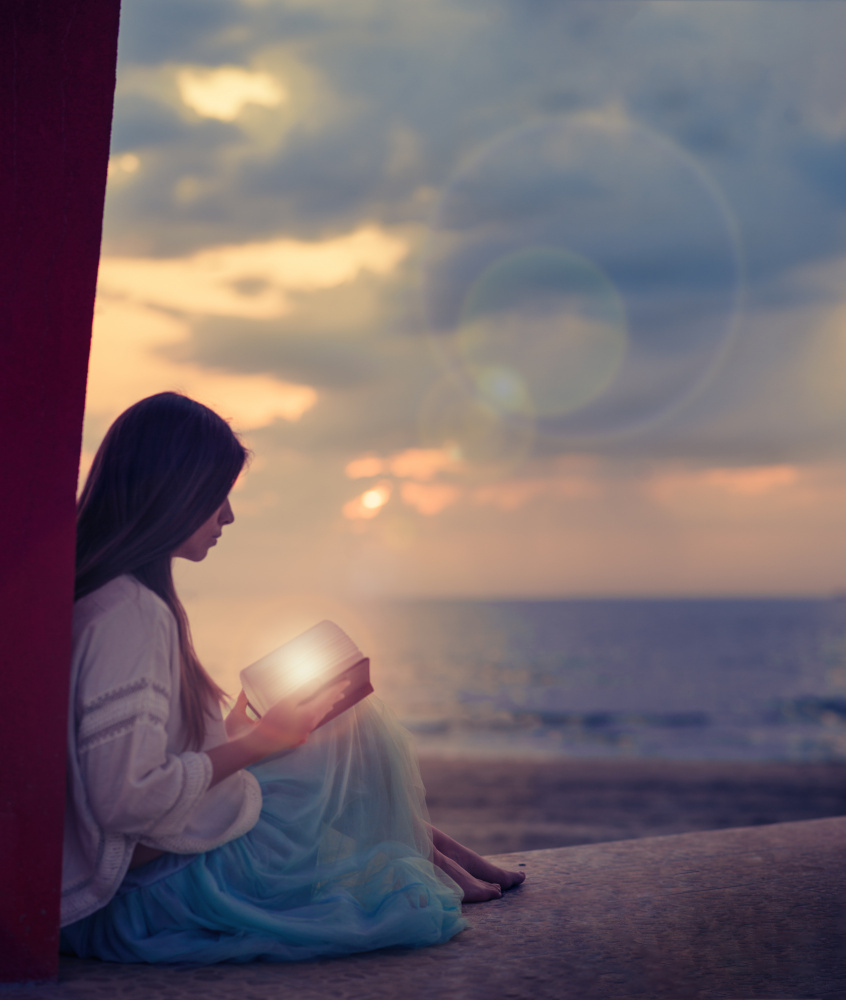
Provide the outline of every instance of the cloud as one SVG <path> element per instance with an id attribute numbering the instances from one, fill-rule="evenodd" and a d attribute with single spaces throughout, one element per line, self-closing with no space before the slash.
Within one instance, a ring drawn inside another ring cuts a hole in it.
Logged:
<path id="1" fill-rule="evenodd" d="M 234 121 L 246 105 L 254 104 L 270 108 L 276 107 L 288 99 L 288 92 L 268 72 L 252 71 L 236 66 L 222 66 L 213 68 L 197 67 L 182 67 L 177 74 L 177 84 L 182 101 L 200 116 L 218 119 L 224 121 Z"/>
<path id="2" fill-rule="evenodd" d="M 267 372 L 320 387 L 344 389 L 360 385 L 373 386 L 383 376 L 387 363 L 377 341 L 367 338 L 357 339 L 354 331 L 327 332 L 319 326 L 314 330 L 307 321 L 314 315 L 299 296 L 291 300 L 291 310 L 287 315 L 263 322 L 243 319 L 231 320 L 208 318 L 194 323 L 192 339 L 180 345 L 171 353 L 175 360 L 188 361 L 232 371 Z M 348 297 L 338 290 L 332 297 L 338 299 L 334 306 L 340 311 Z"/>
<path id="3" fill-rule="evenodd" d="M 384 491 L 365 516 L 320 528 L 308 519 L 297 521 L 297 532 L 330 531 L 334 584 L 340 592 L 385 596 L 431 594 L 521 596 L 727 593 L 788 594 L 843 585 L 842 561 L 830 546 L 846 497 L 846 476 L 837 464 L 800 467 L 791 483 L 781 470 L 700 468 L 678 464 L 659 471 L 644 465 L 621 469 L 618 463 L 581 460 L 553 472 L 536 465 L 528 479 L 484 486 L 454 486 L 455 494 L 438 497 L 433 484 L 396 483 L 387 503 Z M 754 477 L 760 485 L 770 475 L 769 493 L 752 494 L 745 490 Z M 363 513 L 364 490 L 350 501 L 349 514 Z M 805 526 L 801 533 L 794 529 L 798 518 Z M 431 500 L 427 514 L 420 509 Z M 334 586 L 324 578 L 321 587 Z"/>
<path id="4" fill-rule="evenodd" d="M 143 397 L 167 389 L 179 390 L 202 401 L 233 421 L 237 428 L 245 431 L 265 426 L 277 419 L 296 421 L 316 403 L 317 393 L 312 387 L 285 382 L 266 374 L 242 374 L 211 371 L 195 365 L 174 363 L 160 353 L 162 349 L 178 343 L 190 334 L 186 322 L 144 305 L 100 296 L 96 307 L 86 403 L 87 445 L 90 451 L 90 440 L 130 404 Z"/>
<path id="5" fill-rule="evenodd" d="M 480 365 L 502 366 L 501 358 L 510 355 L 507 375 L 524 386 L 528 411 L 542 415 L 544 429 L 587 439 L 646 424 L 691 392 L 718 360 L 733 328 L 742 274 L 735 227 L 713 183 L 687 153 L 660 134 L 631 120 L 620 106 L 610 105 L 598 111 L 524 125 L 502 135 L 472 158 L 452 179 L 442 200 L 427 262 L 427 312 L 433 328 L 457 339 L 458 354 L 470 333 L 469 321 L 483 321 L 473 362 L 462 361 L 469 378 L 478 379 Z M 538 302 L 555 299 L 556 307 L 539 314 Z M 507 331 L 512 348 L 503 354 L 501 327 Z M 487 287 L 487 308 L 477 301 Z"/>
<path id="6" fill-rule="evenodd" d="M 431 482 L 439 473 L 455 470 L 457 463 L 453 456 L 440 449 L 409 448 L 385 459 L 373 454 L 363 455 L 347 463 L 345 473 L 350 478 L 374 478 L 388 473 L 399 481 L 399 492 L 403 502 L 424 516 L 435 515 L 461 498 L 462 490 L 453 483 Z M 364 493 L 362 497 L 345 505 L 343 512 L 347 518 L 375 516 L 390 496 L 394 484 L 388 479 L 383 479 L 377 487 Z M 380 503 L 365 504 L 366 512 L 361 514 L 362 498 L 383 498 Z"/>
<path id="7" fill-rule="evenodd" d="M 389 131 L 382 122 L 375 129 L 369 121 L 361 121 L 361 113 L 352 107 L 341 119 L 319 129 L 301 126 L 291 131 L 284 142 L 269 155 L 257 156 L 242 166 L 239 182 L 250 197 L 270 201 L 285 212 L 285 224 L 300 229 L 318 225 L 324 229 L 328 226 L 348 227 L 352 219 L 365 215 L 381 215 L 388 218 L 385 202 L 391 196 L 385 189 L 390 183 L 391 144 Z"/>
<path id="8" fill-rule="evenodd" d="M 243 8 L 226 0 L 130 0 L 122 5 L 119 56 L 119 68 L 134 64 L 154 64 L 176 58 L 195 58 L 204 55 L 204 62 L 223 51 L 231 53 L 238 43 L 233 36 L 233 30 L 243 18 Z"/>
<path id="9" fill-rule="evenodd" d="M 706 485 L 719 487 L 729 492 L 746 496 L 760 496 L 781 487 L 793 485 L 799 479 L 799 470 L 794 466 L 780 465 L 737 469 L 725 468 L 709 469 L 703 479 Z"/>
<path id="10" fill-rule="evenodd" d="M 346 475 L 350 478 L 367 478 L 379 476 L 385 470 L 387 465 L 386 461 L 375 455 L 363 455 L 351 461 L 346 465 L 345 470 Z"/>
<path id="11" fill-rule="evenodd" d="M 130 176 L 136 173 L 140 166 L 141 162 L 137 154 L 133 153 L 125 153 L 120 155 L 114 155 L 110 157 L 108 165 L 108 180 L 114 183 L 127 176 Z"/>
<path id="12" fill-rule="evenodd" d="M 404 502 L 424 516 L 434 516 L 457 501 L 461 494 L 460 489 L 452 484 L 440 483 L 434 484 L 413 482 L 409 481 L 401 484 L 401 495 Z"/>
<path id="13" fill-rule="evenodd" d="M 650 496 L 660 503 L 671 507 L 698 510 L 713 508 L 718 505 L 724 509 L 747 510 L 761 498 L 778 494 L 801 498 L 806 492 L 806 473 L 795 465 L 762 466 L 670 470 L 658 473 L 647 480 L 646 489 Z"/>
<path id="14" fill-rule="evenodd" d="M 308 291 L 335 287 L 352 280 L 362 271 L 383 274 L 392 270 L 406 252 L 401 240 L 373 227 L 364 227 L 352 233 L 318 243 L 284 239 L 208 248 L 186 257 L 169 259 L 104 257 L 101 261 L 98 283 L 100 293 L 191 314 L 234 316 L 249 319 L 260 319 L 285 315 L 290 309 L 288 294 L 291 290 Z"/>
<path id="15" fill-rule="evenodd" d="M 458 503 L 471 506 L 489 506 L 502 511 L 514 511 L 540 498 L 554 497 L 563 501 L 598 496 L 600 479 L 594 461 L 578 458 L 568 458 L 543 465 L 529 462 L 526 473 L 518 477 L 479 484 L 468 466 L 447 450 L 411 448 L 383 458 L 373 453 L 362 455 L 347 463 L 345 473 L 350 479 L 386 477 L 381 479 L 374 497 L 383 495 L 386 502 L 394 485 L 398 486 L 401 500 L 409 507 L 429 518 Z M 346 516 L 373 518 L 385 504 L 371 504 L 366 514 L 357 514 L 358 499 L 343 509 Z"/>
<path id="16" fill-rule="evenodd" d="M 305 234 L 314 222 L 348 225 L 355 211 L 412 212 L 414 191 L 442 188 L 453 166 L 500 133 L 549 113 L 551 98 L 577 111 L 621 104 L 635 119 L 671 136 L 720 171 L 730 199 L 739 207 L 763 177 L 766 185 L 755 216 L 782 215 L 800 193 L 794 177 L 774 186 L 767 176 L 781 158 L 776 143 L 797 143 L 812 105 L 814 122 L 835 128 L 843 83 L 836 46 L 842 19 L 837 4 L 771 3 L 648 5 L 633 3 L 432 3 L 407 7 L 400 16 L 388 3 L 318 4 L 199 4 L 182 0 L 160 11 L 157 0 L 128 0 L 124 16 L 122 79 L 134 67 L 176 63 L 215 70 L 229 64 L 275 72 L 281 58 L 296 55 L 325 86 L 294 133 L 286 133 L 271 150 L 265 142 L 245 150 L 242 138 L 233 135 L 226 180 L 229 192 L 236 190 L 238 210 L 229 213 L 229 225 L 238 226 L 238 216 L 253 227 L 282 222 Z M 399 122 L 418 147 L 400 186 L 391 183 L 391 141 Z M 303 90 L 292 86 L 286 112 L 297 113 L 304 101 Z M 212 215 L 213 201 L 201 199 L 195 210 Z M 730 138 L 720 146 L 713 138 L 721 128 Z M 777 250 L 764 239 L 759 250 Z M 119 92 L 117 126 L 123 117 Z"/>
<path id="17" fill-rule="evenodd" d="M 131 94 L 117 98 L 121 106 L 112 126 L 111 139 L 111 151 L 113 155 L 125 152 L 134 152 L 145 149 L 165 147 L 200 139 L 200 134 L 189 126 L 168 106 L 145 95 Z M 204 130 L 205 136 L 214 135 L 217 140 L 224 142 L 232 137 L 225 130 L 212 125 L 212 129 Z"/>
<path id="18" fill-rule="evenodd" d="M 147 392 L 180 385 L 240 420 L 268 464 L 245 481 L 240 536 L 266 553 L 272 568 L 242 574 L 244 586 L 338 588 L 435 593 L 655 592 L 826 586 L 838 577 L 830 540 L 842 515 L 846 396 L 841 246 L 844 205 L 837 172 L 844 156 L 846 68 L 840 49 L 846 5 L 810 3 L 560 3 L 530 0 L 441 0 L 401 6 L 382 0 L 244 0 L 124 0 L 120 70 L 86 446 L 108 416 Z M 576 351 L 564 349 L 554 322 L 573 303 L 583 323 Z M 551 250 L 562 255 L 555 273 L 519 271 Z M 524 312 L 539 292 L 552 294 L 557 310 Z M 519 413 L 496 412 L 496 393 L 503 388 Z M 496 336 L 514 329 L 511 353 L 498 352 Z M 615 351 L 589 351 L 599 328 Z"/>

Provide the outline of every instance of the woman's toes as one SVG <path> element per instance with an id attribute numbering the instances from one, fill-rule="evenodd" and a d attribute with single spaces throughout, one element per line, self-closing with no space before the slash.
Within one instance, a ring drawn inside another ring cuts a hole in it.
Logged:
<path id="1" fill-rule="evenodd" d="M 489 901 L 501 897 L 502 891 L 499 885 L 487 882 L 477 879 L 471 877 L 462 887 L 464 891 L 463 900 L 464 903 L 469 903 Z"/>
<path id="2" fill-rule="evenodd" d="M 521 884 L 525 881 L 526 876 L 525 872 L 508 871 L 504 871 L 505 878 L 499 882 L 503 890 L 509 889 Z"/>
<path id="3" fill-rule="evenodd" d="M 497 883 L 503 890 L 507 890 L 517 886 L 525 881 L 526 876 L 524 872 L 516 871 L 510 871 L 490 865 L 488 871 L 484 873 L 480 872 L 477 873 L 478 877 Z"/>
<path id="4" fill-rule="evenodd" d="M 500 885 L 475 877 L 456 862 L 435 849 L 433 859 L 434 863 L 455 881 L 462 891 L 462 902 L 467 903 L 481 902 L 499 898 L 502 891 Z"/>

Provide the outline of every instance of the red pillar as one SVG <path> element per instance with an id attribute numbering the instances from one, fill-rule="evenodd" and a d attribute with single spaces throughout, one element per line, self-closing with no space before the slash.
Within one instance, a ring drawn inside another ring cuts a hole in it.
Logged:
<path id="1" fill-rule="evenodd" d="M 0 5 L 0 442 L 0 705 L 0 981 L 40 980 L 56 976 L 74 546 L 74 507 L 90 335 L 100 244 L 116 61 L 119 0 L 1 0 Z"/>

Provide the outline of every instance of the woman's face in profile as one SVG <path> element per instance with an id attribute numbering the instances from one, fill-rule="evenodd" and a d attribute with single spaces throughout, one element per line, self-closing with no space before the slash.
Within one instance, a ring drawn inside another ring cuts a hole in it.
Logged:
<path id="1" fill-rule="evenodd" d="M 181 557 L 196 562 L 202 561 L 206 556 L 210 547 L 216 545 L 217 538 L 221 535 L 223 526 L 234 522 L 234 516 L 228 496 L 223 504 L 187 539 L 172 553 L 176 557 Z"/>

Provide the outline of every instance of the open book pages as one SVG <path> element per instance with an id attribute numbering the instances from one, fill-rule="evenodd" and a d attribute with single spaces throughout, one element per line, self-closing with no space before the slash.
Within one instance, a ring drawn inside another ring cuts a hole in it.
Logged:
<path id="1" fill-rule="evenodd" d="M 335 624 L 326 619 L 241 671 L 240 679 L 249 704 L 258 715 L 263 715 L 272 705 L 296 692 L 301 691 L 304 701 L 329 681 L 364 660 L 363 654 L 348 635 Z"/>

